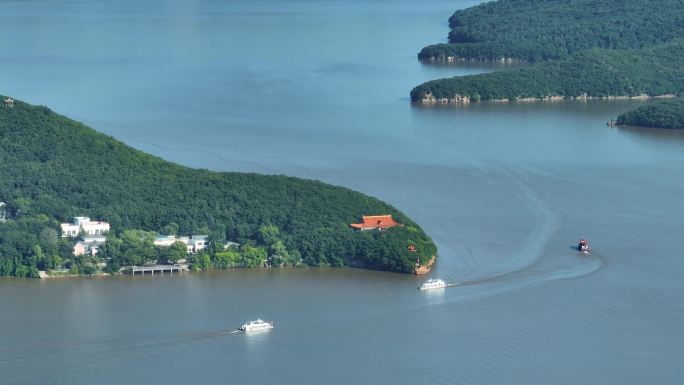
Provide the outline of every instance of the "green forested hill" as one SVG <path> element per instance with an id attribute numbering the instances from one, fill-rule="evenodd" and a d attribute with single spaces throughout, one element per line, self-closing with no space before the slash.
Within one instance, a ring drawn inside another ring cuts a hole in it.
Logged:
<path id="1" fill-rule="evenodd" d="M 684 99 L 676 99 L 674 100 L 663 100 L 650 105 L 644 106 L 620 115 L 617 120 L 617 125 L 625 125 L 660 128 L 684 128 Z"/>
<path id="2" fill-rule="evenodd" d="M 396 209 L 378 200 L 353 191 L 319 182 L 288 177 L 238 173 L 221 173 L 184 167 L 141 152 L 81 124 L 54 113 L 47 108 L 18 102 L 13 108 L 0 106 L 0 201 L 6 201 L 10 219 L 0 225 L 0 275 L 34 276 L 39 270 L 65 263 L 77 264 L 83 261 L 70 261 L 71 244 L 58 238 L 60 221 L 70 221 L 72 217 L 84 215 L 111 223 L 113 229 L 111 237 L 121 236 L 125 230 L 158 231 L 174 227 L 181 235 L 209 233 L 216 243 L 228 240 L 259 247 L 274 243 L 264 241 L 264 227 L 273 229 L 291 255 L 301 256 L 303 262 L 312 265 L 350 265 L 404 272 L 412 272 L 417 256 L 424 264 L 436 251 L 434 244 L 416 224 Z M 362 215 L 391 213 L 404 227 L 381 231 L 355 232 L 348 225 L 358 221 Z M 407 251 L 408 243 L 417 246 L 415 254 Z"/>
<path id="3" fill-rule="evenodd" d="M 436 80 L 427 82 L 414 88 L 411 92 L 411 101 L 419 101 L 427 99 L 452 99 L 456 96 L 467 97 L 469 101 L 527 98 L 541 98 L 557 96 L 566 97 L 593 97 L 677 94 L 684 91 L 684 67 L 680 66 L 684 55 L 684 39 L 676 39 L 660 46 L 629 50 L 592 49 L 578 53 L 566 59 L 538 64 L 528 68 Z"/>
<path id="4" fill-rule="evenodd" d="M 445 60 L 450 57 L 458 59 L 497 60 L 504 58 L 532 61 L 560 59 L 581 51 L 593 48 L 616 49 L 632 49 L 658 45 L 684 35 L 684 1 L 678 0 L 497 0 L 454 12 L 449 21 L 450 29 L 449 44 L 439 44 L 426 47 L 418 54 L 421 59 Z"/>

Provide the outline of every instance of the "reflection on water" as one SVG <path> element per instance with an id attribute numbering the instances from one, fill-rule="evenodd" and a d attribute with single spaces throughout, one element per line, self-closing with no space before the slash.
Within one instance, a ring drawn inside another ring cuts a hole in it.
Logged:
<path id="1" fill-rule="evenodd" d="M 435 61 L 427 59 L 417 59 L 424 66 L 428 68 L 437 68 L 462 74 L 462 72 L 469 73 L 483 73 L 501 70 L 506 70 L 529 67 L 531 64 L 520 62 L 483 61 L 455 61 L 451 62 L 441 61 Z"/>
<path id="2" fill-rule="evenodd" d="M 659 141 L 662 144 L 672 143 L 673 141 L 677 141 L 681 142 L 684 138 L 684 130 L 680 129 L 673 129 L 653 128 L 629 126 L 620 126 L 616 127 L 611 127 L 612 129 L 629 135 L 633 135 L 648 139 Z"/>
<path id="3" fill-rule="evenodd" d="M 241 333 L 244 339 L 244 343 L 246 347 L 246 353 L 250 355 L 256 359 L 263 359 L 261 353 L 268 342 L 269 342 L 270 335 L 276 331 L 269 329 L 259 330 Z"/>
<path id="4" fill-rule="evenodd" d="M 424 61 L 419 60 L 421 73 L 424 75 L 424 79 L 417 83 L 413 84 L 408 87 L 407 92 L 422 82 L 442 78 L 449 78 L 455 76 L 476 75 L 474 74 L 485 73 L 499 70 L 503 70 L 521 68 L 525 66 L 524 64 L 512 63 L 508 64 L 495 62 L 457 62 L 451 63 Z"/>
<path id="5" fill-rule="evenodd" d="M 431 307 L 440 305 L 444 303 L 444 298 L 447 288 L 436 288 L 434 289 L 426 290 L 422 290 L 421 293 L 425 298 L 427 306 Z"/>

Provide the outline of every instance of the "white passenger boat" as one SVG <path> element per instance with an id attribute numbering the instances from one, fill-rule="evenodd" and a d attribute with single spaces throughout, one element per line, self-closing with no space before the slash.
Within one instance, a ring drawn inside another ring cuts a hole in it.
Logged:
<path id="1" fill-rule="evenodd" d="M 444 281 L 440 279 L 428 279 L 425 283 L 421 284 L 419 288 L 421 290 L 425 290 L 443 288 L 448 286 L 448 284 Z"/>
<path id="2" fill-rule="evenodd" d="M 242 325 L 239 329 L 244 332 L 257 331 L 271 329 L 274 327 L 273 322 L 263 321 L 262 319 L 258 319 L 254 321 L 250 321 Z"/>

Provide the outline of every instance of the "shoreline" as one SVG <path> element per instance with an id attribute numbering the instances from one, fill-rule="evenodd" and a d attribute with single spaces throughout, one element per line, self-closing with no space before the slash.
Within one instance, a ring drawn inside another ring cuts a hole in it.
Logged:
<path id="1" fill-rule="evenodd" d="M 424 105 L 448 104 L 463 105 L 474 103 L 529 103 L 546 102 L 575 101 L 604 100 L 639 100 L 662 99 L 669 99 L 678 97 L 674 94 L 651 95 L 643 94 L 632 96 L 627 95 L 613 96 L 590 96 L 586 95 L 574 96 L 559 96 L 561 95 L 547 96 L 542 98 L 532 97 L 507 99 L 472 100 L 469 96 L 457 94 L 449 98 L 435 98 L 431 93 L 425 95 L 419 100 L 411 102 Z"/>
<path id="2" fill-rule="evenodd" d="M 611 124 L 609 120 L 606 124 L 608 127 L 619 128 L 627 128 L 649 130 L 660 130 L 664 132 L 675 132 L 680 131 L 684 132 L 684 127 L 677 127 L 669 128 L 653 126 L 638 125 L 630 124 L 621 124 L 615 123 Z"/>
<path id="3" fill-rule="evenodd" d="M 49 274 L 45 271 L 39 271 L 39 275 L 38 279 L 64 279 L 73 278 L 92 277 L 96 278 L 113 276 L 114 275 L 123 275 L 120 273 L 115 273 L 113 274 L 102 272 L 91 274 Z"/>
<path id="4" fill-rule="evenodd" d="M 50 274 L 45 271 L 39 271 L 39 277 L 35 278 L 23 277 L 23 278 L 43 280 L 50 280 L 82 278 L 100 278 L 120 276 L 133 276 L 135 275 L 123 272 L 113 273 L 100 272 L 92 274 Z M 220 271 L 240 269 L 259 270 L 267 271 L 275 268 L 279 269 L 320 268 L 317 266 L 299 265 L 301 266 L 285 266 L 271 267 L 267 266 L 249 267 L 235 267 L 220 269 L 183 269 L 181 274 L 135 274 L 141 276 L 154 276 L 177 275 L 182 275 L 182 273 L 187 273 L 207 271 Z M 385 270 L 369 269 L 358 266 L 345 266 L 341 267 L 323 266 L 319 266 L 324 268 L 343 269 L 356 269 L 376 271 L 387 273 L 392 273 L 404 275 L 420 275 L 427 274 L 431 269 L 436 261 L 436 255 L 433 255 L 426 265 L 421 266 L 410 273 L 405 273 Z M 1 277 L 0 278 L 17 278 L 19 277 Z"/>
<path id="5" fill-rule="evenodd" d="M 430 260 L 429 260 L 427 265 L 420 266 L 415 269 L 414 272 L 415 275 L 422 275 L 426 274 L 430 271 L 434 264 L 436 260 L 436 255 L 433 255 Z"/>
<path id="6" fill-rule="evenodd" d="M 418 56 L 418 60 L 422 62 L 429 63 L 449 64 L 454 63 L 489 63 L 512 64 L 520 64 L 527 63 L 526 60 L 509 57 L 502 57 L 497 59 L 479 58 L 472 57 L 450 56 L 436 56 L 422 57 Z"/>

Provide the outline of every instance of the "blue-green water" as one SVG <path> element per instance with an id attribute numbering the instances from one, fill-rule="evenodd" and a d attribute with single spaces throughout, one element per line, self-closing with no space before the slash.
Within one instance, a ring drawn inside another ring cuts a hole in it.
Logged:
<path id="1" fill-rule="evenodd" d="M 284 174 L 313 178 L 357 189 L 388 201 L 416 219 L 437 242 L 441 255 L 431 276 L 461 282 L 460 286 L 430 293 L 414 289 L 424 278 L 350 269 L 238 270 L 176 276 L 44 281 L 0 279 L 0 384 L 218 384 L 474 384 L 681 383 L 684 353 L 684 241 L 677 233 L 684 223 L 683 136 L 673 132 L 605 127 L 606 120 L 642 102 L 495 104 L 430 108 L 411 106 L 407 94 L 413 86 L 432 78 L 494 70 L 487 66 L 424 66 L 414 56 L 424 44 L 445 40 L 450 12 L 480 1 L 273 1 L 4 1 L 0 2 L 0 93 L 47 106 L 144 150 L 188 166 Z M 228 333 L 245 321 L 259 317 L 276 320 L 274 331 L 254 336 Z M 595 252 L 583 258 L 569 247 L 580 237 L 589 237 Z"/>

